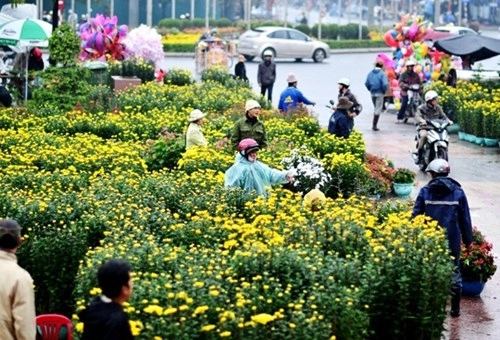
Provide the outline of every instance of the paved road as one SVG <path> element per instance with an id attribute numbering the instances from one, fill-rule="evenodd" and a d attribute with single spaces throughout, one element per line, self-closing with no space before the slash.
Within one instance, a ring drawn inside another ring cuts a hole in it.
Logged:
<path id="1" fill-rule="evenodd" d="M 362 113 L 356 120 L 356 128 L 363 132 L 368 151 L 392 159 L 397 167 L 408 167 L 417 170 L 408 151 L 414 147 L 414 126 L 410 124 L 397 125 L 395 114 L 386 113 L 382 116 L 379 125 L 381 131 L 375 132 L 371 130 L 372 108 L 369 93 L 364 87 L 365 78 L 372 66 L 376 54 L 372 53 L 334 55 L 322 65 L 309 62 L 296 63 L 290 60 L 277 60 L 278 79 L 273 97 L 273 103 L 277 105 L 279 94 L 286 86 L 286 77 L 291 71 L 297 75 L 298 86 L 309 99 L 319 104 L 314 108 L 322 125 L 326 125 L 331 112 L 325 107 L 329 99 L 337 97 L 338 88 L 336 81 L 342 77 L 349 77 L 352 84 L 351 88 L 365 108 Z M 461 141 L 454 134 L 451 139 L 449 156 L 452 176 L 461 183 L 469 199 L 473 223 L 479 227 L 494 245 L 494 250 L 498 255 L 500 247 L 500 179 L 498 175 L 500 167 L 500 148 L 485 148 Z M 443 338 L 453 340 L 467 340 L 500 339 L 500 270 L 487 285 L 480 298 L 468 298 L 464 300 L 462 317 L 452 320 L 446 326 L 449 330 Z M 163 65 L 167 69 L 175 66 L 191 69 L 194 73 L 194 62 L 192 58 L 166 58 Z M 247 62 L 247 71 L 254 90 L 258 92 L 256 76 L 258 62 Z M 416 186 L 412 194 L 414 198 L 418 191 L 430 179 L 424 174 L 419 172 Z M 500 57 L 483 61 L 483 69 L 498 69 Z M 496 258 L 498 265 L 500 258 Z"/>

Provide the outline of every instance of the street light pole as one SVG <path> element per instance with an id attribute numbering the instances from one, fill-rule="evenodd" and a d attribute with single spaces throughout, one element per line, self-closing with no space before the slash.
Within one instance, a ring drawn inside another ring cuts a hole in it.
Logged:
<path id="1" fill-rule="evenodd" d="M 190 15 L 190 19 L 192 20 L 194 19 L 195 11 L 195 1 L 193 0 L 191 0 Z"/>
<path id="2" fill-rule="evenodd" d="M 176 0 L 172 0 L 171 18 L 174 19 L 175 19 L 176 11 Z"/>
<path id="3" fill-rule="evenodd" d="M 212 19 L 214 19 L 215 21 L 216 17 L 216 0 L 213 0 L 212 9 Z"/>
<path id="4" fill-rule="evenodd" d="M 321 40 L 322 34 L 322 17 L 323 5 L 323 1 L 321 0 L 319 2 L 319 11 L 318 28 L 318 39 Z"/>
<path id="5" fill-rule="evenodd" d="M 209 14 L 210 0 L 206 0 L 205 3 L 205 29 L 207 33 L 209 30 Z"/>
<path id="6" fill-rule="evenodd" d="M 284 15 L 285 28 L 286 26 L 287 28 L 288 21 L 287 23 L 288 19 L 288 0 L 285 0 Z"/>
<path id="7" fill-rule="evenodd" d="M 113 17 L 114 15 L 114 0 L 110 0 L 110 16 Z M 72 0 L 72 8 L 74 14 L 74 0 Z"/>
<path id="8" fill-rule="evenodd" d="M 146 24 L 150 27 L 152 27 L 152 0 L 147 0 L 146 9 L 147 18 L 146 19 Z"/>

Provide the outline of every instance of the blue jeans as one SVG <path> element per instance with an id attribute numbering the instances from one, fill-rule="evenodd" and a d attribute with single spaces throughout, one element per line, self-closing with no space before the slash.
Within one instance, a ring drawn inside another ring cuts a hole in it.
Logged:
<path id="1" fill-rule="evenodd" d="M 405 116 L 406 109 L 408 104 L 409 98 L 408 96 L 402 96 L 401 99 L 401 105 L 400 109 L 398 113 L 397 119 L 399 120 L 403 120 Z"/>

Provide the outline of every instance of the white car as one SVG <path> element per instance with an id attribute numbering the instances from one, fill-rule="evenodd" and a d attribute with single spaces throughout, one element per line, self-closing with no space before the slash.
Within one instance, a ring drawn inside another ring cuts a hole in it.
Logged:
<path id="1" fill-rule="evenodd" d="M 272 53 L 273 58 L 294 58 L 298 61 L 311 58 L 316 62 L 321 62 L 330 56 L 330 47 L 325 43 L 311 38 L 305 34 L 295 29 L 282 27 L 275 27 L 268 26 L 264 27 L 260 27 L 249 30 L 244 33 L 239 37 L 238 48 L 238 53 L 244 55 L 246 60 L 250 61 L 257 57 L 263 58 L 264 52 Z"/>
<path id="2" fill-rule="evenodd" d="M 461 26 L 456 26 L 448 25 L 446 26 L 441 26 L 433 28 L 434 31 L 438 32 L 442 32 L 449 33 L 453 35 L 472 34 L 480 34 L 470 28 Z"/>

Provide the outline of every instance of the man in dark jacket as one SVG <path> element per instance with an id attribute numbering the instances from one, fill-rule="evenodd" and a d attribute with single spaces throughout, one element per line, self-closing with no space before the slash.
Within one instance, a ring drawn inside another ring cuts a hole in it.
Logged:
<path id="1" fill-rule="evenodd" d="M 235 77 L 236 79 L 240 79 L 246 81 L 248 81 L 248 78 L 246 74 L 245 58 L 244 56 L 240 54 L 238 57 L 238 62 L 235 66 Z"/>
<path id="2" fill-rule="evenodd" d="M 339 91 L 338 96 L 339 102 L 341 97 L 347 97 L 349 101 L 353 103 L 352 107 L 349 109 L 348 114 L 349 130 L 352 130 L 354 126 L 354 119 L 361 113 L 362 109 L 362 105 L 358 102 L 356 97 L 350 90 L 350 80 L 347 78 L 341 78 L 338 82 Z"/>
<path id="3" fill-rule="evenodd" d="M 235 122 L 231 136 L 231 143 L 236 151 L 241 140 L 249 138 L 254 139 L 259 144 L 260 148 L 264 148 L 268 146 L 267 136 L 265 127 L 262 121 L 258 119 L 261 109 L 260 104 L 254 100 L 248 100 L 245 105 L 245 116 Z"/>
<path id="4" fill-rule="evenodd" d="M 130 275 L 131 267 L 126 262 L 119 260 L 110 260 L 100 267 L 97 274 L 99 286 L 102 291 L 102 295 L 94 299 L 86 309 L 79 313 L 79 317 L 84 325 L 82 340 L 124 340 L 133 339 L 128 317 L 124 311 L 122 306 L 124 302 L 128 301 L 132 293 L 133 285 Z"/>
<path id="5" fill-rule="evenodd" d="M 348 115 L 348 111 L 352 108 L 353 104 L 347 97 L 340 97 L 338 104 L 335 111 L 331 116 L 329 122 L 328 128 L 328 132 L 338 137 L 348 138 L 351 132 L 349 124 Z"/>
<path id="6" fill-rule="evenodd" d="M 268 50 L 264 52 L 264 61 L 259 64 L 257 77 L 258 83 L 261 88 L 261 95 L 264 96 L 267 90 L 267 97 L 270 102 L 272 102 L 272 96 L 273 86 L 275 82 L 276 78 L 276 64 L 272 62 L 272 57 L 273 55 L 271 51 Z"/>
<path id="7" fill-rule="evenodd" d="M 400 75 L 398 84 L 401 90 L 401 106 L 398 112 L 397 121 L 398 124 L 403 123 L 403 119 L 405 118 L 405 114 L 409 99 L 408 92 L 411 85 L 421 84 L 421 80 L 419 75 L 414 70 L 414 66 L 416 65 L 416 61 L 412 60 L 408 60 L 406 63 L 406 70 Z"/>
<path id="8" fill-rule="evenodd" d="M 451 316 L 456 317 L 460 316 L 460 304 L 462 285 L 462 280 L 460 272 L 460 264 L 461 240 L 468 248 L 472 242 L 472 227 L 468 203 L 466 196 L 459 183 L 451 178 L 447 177 L 450 171 L 449 163 L 443 159 L 435 159 L 428 166 L 426 171 L 431 173 L 432 179 L 427 185 L 420 190 L 413 209 L 412 217 L 423 214 L 437 220 L 440 226 L 446 229 L 450 251 L 454 259 L 453 262 L 455 268 L 454 273 L 454 283 L 452 289 Z"/>
<path id="9" fill-rule="evenodd" d="M 370 91 L 372 102 L 374 106 L 374 113 L 372 125 L 372 130 L 379 131 L 379 129 L 377 126 L 379 119 L 381 113 L 383 109 L 384 100 L 384 96 L 387 91 L 388 87 L 388 80 L 387 76 L 383 70 L 383 61 L 377 60 L 374 68 L 367 76 L 365 83 L 365 87 Z"/>

